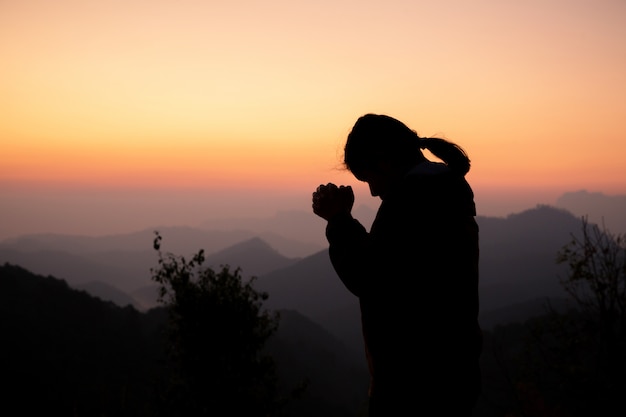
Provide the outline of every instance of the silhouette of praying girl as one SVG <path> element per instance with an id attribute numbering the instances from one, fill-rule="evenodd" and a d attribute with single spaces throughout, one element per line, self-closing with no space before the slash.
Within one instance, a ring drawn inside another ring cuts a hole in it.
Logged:
<path id="1" fill-rule="evenodd" d="M 478 261 L 479 257 L 478 230 L 473 192 L 464 176 L 470 170 L 470 160 L 462 148 L 444 139 L 420 137 L 403 123 L 387 115 L 367 114 L 357 120 L 345 143 L 344 164 L 357 179 L 368 183 L 372 196 L 379 196 L 382 202 L 369 232 L 350 214 L 355 200 L 352 188 L 329 183 L 318 187 L 312 196 L 314 213 L 327 220 L 326 233 L 332 265 L 347 289 L 359 298 L 365 349 L 371 376 L 369 395 L 369 417 L 413 415 L 428 411 L 429 416 L 470 416 L 481 390 L 479 359 L 482 348 L 482 335 L 478 322 Z M 429 161 L 422 152 L 425 148 L 443 162 Z"/>

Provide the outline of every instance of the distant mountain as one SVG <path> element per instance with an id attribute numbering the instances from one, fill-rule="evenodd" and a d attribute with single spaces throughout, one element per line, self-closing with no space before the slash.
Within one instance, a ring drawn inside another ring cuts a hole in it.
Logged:
<path id="1" fill-rule="evenodd" d="M 71 286 L 79 286 L 90 282 L 99 281 L 129 294 L 151 284 L 151 268 L 157 267 L 158 254 L 152 249 L 156 230 L 163 236 L 164 250 L 179 255 L 189 257 L 202 248 L 209 254 L 254 237 L 252 232 L 240 231 L 209 231 L 183 227 L 161 227 L 154 230 L 148 229 L 128 234 L 97 236 L 86 236 L 47 234 L 27 235 L 0 241 L 0 263 L 7 262 L 20 265 L 38 274 L 50 274 L 66 280 Z M 107 299 L 105 293 L 94 293 Z M 95 287 L 90 288 L 95 291 Z"/>
<path id="2" fill-rule="evenodd" d="M 92 238 L 59 236 L 58 245 L 54 235 L 32 236 L 26 238 L 3 241 L 0 245 L 0 263 L 6 262 L 22 266 L 35 273 L 56 276 L 67 281 L 69 285 L 78 288 L 86 288 L 90 293 L 103 299 L 119 302 L 126 302 L 125 298 L 114 294 L 115 289 L 127 293 L 128 302 L 136 307 L 149 308 L 156 306 L 156 286 L 151 279 L 151 269 L 158 266 L 158 255 L 152 248 L 152 240 L 147 239 L 148 234 L 144 233 L 143 240 L 149 244 L 149 249 L 129 250 L 131 240 L 137 243 L 135 234 L 128 240 L 118 237 L 104 237 L 102 242 Z M 272 270 L 286 267 L 298 260 L 285 257 L 260 238 L 252 237 L 212 252 L 205 251 L 205 266 L 221 269 L 220 265 L 229 265 L 233 268 L 240 267 L 244 277 L 257 276 Z M 175 228 L 175 234 L 166 228 L 163 233 L 162 250 L 164 254 L 168 252 L 189 258 L 203 247 L 196 247 L 192 250 L 192 242 L 202 245 L 194 239 L 209 232 L 198 233 L 190 228 L 190 240 L 186 241 L 180 228 Z M 111 246 L 117 243 L 123 248 L 118 250 Z M 72 251 L 77 245 L 81 248 L 75 252 Z M 187 248 L 187 252 L 176 252 Z M 104 285 L 95 285 L 97 281 Z M 227 231 L 219 234 L 228 235 Z M 242 231 L 237 236 L 244 235 Z"/>
<path id="3" fill-rule="evenodd" d="M 92 253 L 119 252 L 138 252 L 151 250 L 156 230 L 165 238 L 168 251 L 187 256 L 191 255 L 203 248 L 207 253 L 215 252 L 245 240 L 257 237 L 261 238 L 286 257 L 295 258 L 307 256 L 322 249 L 324 245 L 305 241 L 306 235 L 298 235 L 300 228 L 296 225 L 291 225 L 291 230 L 296 237 L 292 239 L 268 230 L 256 231 L 257 227 L 246 229 L 234 225 L 230 226 L 228 221 L 217 221 L 215 229 L 203 229 L 179 226 L 157 227 L 126 234 L 95 236 L 67 235 L 59 234 L 33 234 L 0 240 L 0 248 L 7 247 L 28 252 L 44 250 L 52 250 L 83 254 Z M 307 218 L 309 222 L 316 221 L 303 213 L 303 218 Z M 323 226 L 317 231 L 323 235 Z"/>
<path id="4" fill-rule="evenodd" d="M 266 231 L 264 232 L 260 232 L 255 236 L 260 238 L 283 255 L 289 258 L 302 258 L 318 251 L 326 246 L 325 242 L 320 243 L 310 242 L 304 242 L 301 237 L 288 238 L 273 232 Z"/>
<path id="5" fill-rule="evenodd" d="M 556 206 L 566 209 L 578 217 L 587 216 L 590 222 L 600 225 L 604 224 L 613 234 L 626 234 L 626 195 L 608 195 L 598 192 L 589 192 L 584 189 L 579 191 L 566 193 L 557 199 Z"/>
<path id="6" fill-rule="evenodd" d="M 0 242 L 0 248 L 7 247 L 26 252 L 31 252 L 45 250 L 53 250 L 79 254 L 115 252 L 135 252 L 152 251 L 152 244 L 157 230 L 163 237 L 166 249 L 171 252 L 187 256 L 195 253 L 200 249 L 204 249 L 208 254 L 248 239 L 255 237 L 254 232 L 241 230 L 201 230 L 194 228 L 177 226 L 175 227 L 157 227 L 126 234 L 95 236 L 65 235 L 57 234 L 35 234 L 6 239 Z"/>
<path id="7" fill-rule="evenodd" d="M 268 305 L 273 308 L 296 310 L 322 325 L 346 344 L 361 353 L 357 301 L 341 284 L 330 263 L 326 248 L 302 258 L 287 258 L 252 232 L 211 232 L 180 228 L 163 228 L 160 232 L 163 237 L 162 251 L 188 256 L 205 248 L 207 265 L 217 268 L 223 264 L 241 268 L 244 276 L 258 276 L 256 284 L 258 288 L 269 293 Z M 559 277 L 565 273 L 565 265 L 556 265 L 557 253 L 581 227 L 580 219 L 564 209 L 547 206 L 538 207 L 502 218 L 476 217 L 480 227 L 480 287 L 481 313 L 544 297 L 561 297 L 565 294 L 559 283 Z M 150 277 L 150 268 L 157 267 L 157 255 L 151 247 L 154 234 L 150 230 L 134 236 L 134 246 L 130 245 L 129 237 L 104 237 L 104 239 L 61 236 L 58 245 L 54 236 L 32 237 L 1 242 L 0 247 L 0 262 L 14 263 L 40 274 L 52 274 L 63 278 L 73 287 L 99 281 L 124 292 L 139 305 L 148 308 L 155 306 L 156 288 Z M 237 241 L 212 252 L 206 248 L 219 246 L 209 236 L 223 236 L 222 242 Z M 103 299 L 111 300 L 110 290 L 107 294 L 91 285 L 89 291 Z M 54 251 L 50 248 L 78 249 L 74 252 Z M 190 240 L 185 239 L 185 232 L 190 232 Z"/>
<path id="8" fill-rule="evenodd" d="M 327 242 L 325 238 L 325 221 L 311 212 L 294 210 L 290 211 L 279 211 L 273 217 L 260 218 L 256 217 L 240 218 L 227 218 L 208 220 L 198 226 L 204 229 L 213 230 L 246 230 L 254 232 L 268 242 L 279 251 L 287 256 L 295 257 L 304 255 L 300 252 L 297 255 L 278 245 L 269 238 L 267 234 L 274 234 L 298 242 L 308 242 L 316 249 L 305 254 L 307 256 L 327 246 Z M 370 206 L 360 205 L 353 209 L 353 215 L 369 228 L 376 214 Z"/>
<path id="9" fill-rule="evenodd" d="M 361 353 L 361 330 L 358 324 L 359 314 L 358 299 L 348 292 L 338 278 L 330 262 L 327 249 L 301 260 L 288 267 L 260 276 L 255 285 L 259 290 L 267 292 L 270 296 L 265 305 L 273 309 L 294 309 L 321 324 L 353 350 Z M 357 320 L 356 326 L 353 320 Z"/>
<path id="10" fill-rule="evenodd" d="M 143 308 L 142 304 L 131 295 L 119 290 L 116 288 L 101 281 L 95 281 L 73 286 L 78 290 L 82 290 L 95 297 L 108 302 L 108 301 L 112 302 L 116 305 L 122 307 L 127 306 L 131 306 L 139 310 Z"/>
<path id="11" fill-rule="evenodd" d="M 271 247 L 268 243 L 257 237 L 238 243 L 220 251 L 205 256 L 205 261 L 203 265 L 216 271 L 221 270 L 223 266 L 228 265 L 233 269 L 240 267 L 243 279 L 248 279 L 253 276 L 257 277 L 272 271 L 285 268 L 297 262 L 299 259 L 291 259 L 283 256 Z M 145 308 L 151 308 L 156 306 L 157 284 L 151 284 L 135 290 L 130 294 Z"/>
<path id="12" fill-rule="evenodd" d="M 542 298 L 558 298 L 567 296 L 559 283 L 559 277 L 566 272 L 565 266 L 556 264 L 557 253 L 581 227 L 580 220 L 567 211 L 547 206 L 538 206 L 529 210 L 503 218 L 478 217 L 481 250 L 480 267 L 480 293 L 481 315 L 493 310 Z M 275 271 L 260 277 L 257 287 L 269 293 L 268 305 L 277 308 L 295 309 L 321 324 L 355 351 L 362 349 L 357 299 L 344 288 L 332 267 L 326 249 L 301 260 L 286 268 Z"/>
<path id="13" fill-rule="evenodd" d="M 226 248 L 220 251 L 210 254 L 206 256 L 205 265 L 215 269 L 220 269 L 220 265 L 227 264 L 233 267 L 240 267 L 244 276 L 249 275 L 259 276 L 275 270 L 287 267 L 295 263 L 298 259 L 285 257 L 259 237 L 255 237 Z"/>
<path id="14" fill-rule="evenodd" d="M 558 278 L 566 273 L 566 265 L 558 265 L 556 261 L 559 250 L 571 240 L 573 235 L 578 235 L 581 228 L 581 221 L 566 210 L 543 205 L 529 210 L 502 218 L 477 217 L 480 230 L 480 288 L 481 310 L 489 310 L 499 308 L 533 299 L 537 297 L 565 296 Z"/>
<path id="15" fill-rule="evenodd" d="M 151 283 L 144 286 L 136 289 L 133 291 L 129 292 L 129 296 L 135 301 L 133 305 L 137 305 L 139 310 L 145 311 L 160 306 L 157 300 L 158 299 L 159 287 L 155 284 L 151 282 Z M 99 293 L 91 293 L 94 295 L 99 296 L 104 299 L 106 299 Z"/>
<path id="16" fill-rule="evenodd" d="M 274 216 L 268 217 L 240 217 L 211 219 L 199 224 L 198 227 L 208 230 L 243 230 L 250 231 L 258 235 L 265 233 L 271 233 L 282 236 L 288 239 L 311 243 L 319 245 L 323 244 L 323 239 L 324 221 L 312 213 L 295 210 L 290 211 L 278 211 Z"/>
<path id="17" fill-rule="evenodd" d="M 51 249 L 31 250 L 22 250 L 5 247 L 0 247 L 0 264 L 9 263 L 21 266 L 37 274 L 54 276 L 64 280 L 72 286 L 78 287 L 94 282 L 102 282 L 123 291 L 129 291 L 146 284 L 149 274 L 148 268 L 141 276 L 136 274 L 134 268 L 130 270 L 124 266 L 122 262 L 116 262 L 114 258 L 109 261 L 104 261 L 88 257 L 83 254 Z M 153 263 L 156 264 L 156 255 Z"/>

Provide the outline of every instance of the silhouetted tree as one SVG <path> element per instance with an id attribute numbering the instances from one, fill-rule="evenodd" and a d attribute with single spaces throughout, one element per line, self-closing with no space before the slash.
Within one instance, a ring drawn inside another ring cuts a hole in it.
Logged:
<path id="1" fill-rule="evenodd" d="M 599 325 L 599 334 L 603 343 L 604 356 L 609 362 L 611 369 L 616 362 L 619 351 L 619 341 L 623 341 L 626 334 L 626 235 L 615 235 L 605 228 L 597 225 L 589 225 L 586 217 L 582 217 L 582 237 L 578 238 L 574 236 L 570 242 L 562 248 L 558 255 L 557 262 L 569 265 L 569 274 L 561 279 L 561 283 L 566 291 L 573 297 L 582 313 L 586 315 L 589 320 Z"/>
<path id="2" fill-rule="evenodd" d="M 626 390 L 626 235 L 615 235 L 603 227 L 588 224 L 587 217 L 582 217 L 581 235 L 572 234 L 572 240 L 563 246 L 557 255 L 557 263 L 565 263 L 568 267 L 567 275 L 560 278 L 561 284 L 574 302 L 566 312 L 549 311 L 546 315 L 528 321 L 529 338 L 520 356 L 522 365 L 517 370 L 516 379 L 521 406 L 519 415 L 532 416 L 553 416 L 624 415 L 626 411 L 623 395 Z"/>
<path id="3" fill-rule="evenodd" d="M 569 265 L 569 274 L 561 280 L 563 287 L 575 299 L 580 315 L 578 319 L 579 327 L 594 343 L 594 355 L 592 363 L 595 367 L 593 382 L 603 390 L 602 397 L 608 396 L 607 400 L 622 397 L 626 387 L 626 234 L 613 234 L 605 226 L 590 225 L 586 217 L 582 217 L 582 237 L 573 236 L 571 241 L 558 253 L 557 262 Z M 626 406 L 621 404 L 623 410 Z"/>
<path id="4" fill-rule="evenodd" d="M 168 415 L 255 416 L 268 416 L 277 414 L 282 403 L 277 394 L 277 380 L 274 359 L 262 353 L 264 344 L 278 327 L 278 314 L 262 310 L 262 303 L 269 295 L 255 291 L 252 286 L 255 276 L 244 284 L 239 267 L 232 271 L 227 264 L 219 272 L 204 266 L 204 250 L 200 251 L 188 260 L 181 256 L 161 252 L 161 236 L 157 231 L 153 247 L 158 253 L 158 269 L 152 269 L 152 279 L 160 285 L 159 300 L 169 311 L 169 333 L 172 373 L 170 388 L 164 395 L 163 412 Z"/>

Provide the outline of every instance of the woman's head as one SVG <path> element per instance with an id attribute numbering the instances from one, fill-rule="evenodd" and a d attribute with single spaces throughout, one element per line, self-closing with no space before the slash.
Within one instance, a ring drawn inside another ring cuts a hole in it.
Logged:
<path id="1" fill-rule="evenodd" d="M 417 133 L 398 120 L 386 115 L 372 114 L 367 114 L 362 116 L 357 120 L 348 136 L 344 149 L 344 164 L 359 179 L 366 172 L 376 171 L 380 169 L 381 164 L 391 166 L 400 171 L 406 172 L 419 161 L 425 159 L 419 148 L 418 137 Z"/>
<path id="2" fill-rule="evenodd" d="M 344 164 L 357 178 L 362 180 L 365 175 L 383 170 L 392 171 L 394 175 L 403 175 L 418 163 L 428 160 L 420 149 L 427 149 L 434 155 L 439 158 L 453 170 L 463 175 L 469 171 L 470 161 L 464 150 L 459 146 L 446 140 L 438 138 L 420 138 L 417 133 L 400 121 L 390 116 L 370 113 L 362 116 L 357 120 L 348 136 L 344 149 Z"/>

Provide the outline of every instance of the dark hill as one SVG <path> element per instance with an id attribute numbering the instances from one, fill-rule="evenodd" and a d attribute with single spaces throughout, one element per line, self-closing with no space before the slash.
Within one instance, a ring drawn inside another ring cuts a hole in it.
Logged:
<path id="1" fill-rule="evenodd" d="M 4 357 L 3 378 L 12 383 L 5 386 L 3 408 L 18 411 L 24 415 L 102 415 L 157 416 L 155 394 L 162 389 L 165 376 L 163 327 L 167 318 L 164 308 L 158 308 L 142 313 L 131 307 L 122 308 L 70 287 L 63 281 L 50 276 L 36 275 L 18 266 L 4 264 L 0 269 L 0 339 Z M 337 340 L 314 322 L 294 311 L 280 311 L 280 323 L 278 331 L 269 341 L 267 348 L 276 360 L 282 387 L 286 390 L 305 380 L 310 382 L 300 401 L 290 403 L 289 410 L 294 414 L 302 417 L 327 416 L 354 416 L 364 405 L 368 380 L 366 367 Z"/>
<path id="2" fill-rule="evenodd" d="M 158 378 L 160 371 L 155 365 L 161 355 L 159 324 L 164 318 L 155 313 L 144 315 L 131 308 L 121 308 L 93 297 L 82 291 L 72 290 L 63 280 L 35 275 L 19 267 L 5 264 L 0 270 L 0 334 L 3 356 L 3 379 L 11 382 L 4 385 L 3 408 L 24 415 L 141 415 L 153 407 L 153 389 L 145 383 Z"/>
<path id="3" fill-rule="evenodd" d="M 369 382 L 369 376 L 364 356 L 354 354 L 341 342 L 321 326 L 294 310 L 280 310 L 280 326 L 276 337 L 268 342 L 268 349 L 273 355 L 277 363 L 280 377 L 287 386 L 293 386 L 305 377 L 310 383 L 302 401 L 288 408 L 294 416 L 307 417 L 315 417 L 324 415 L 349 416 L 364 410 L 367 402 L 367 390 Z"/>

